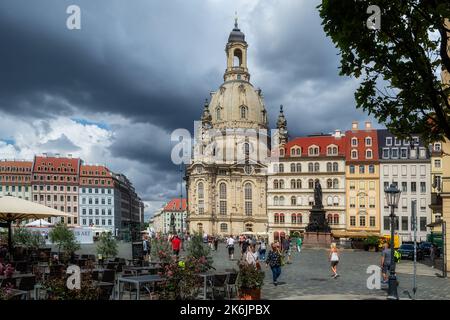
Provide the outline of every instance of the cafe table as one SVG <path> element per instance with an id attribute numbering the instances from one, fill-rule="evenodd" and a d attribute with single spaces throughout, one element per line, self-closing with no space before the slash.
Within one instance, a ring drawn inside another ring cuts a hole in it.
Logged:
<path id="1" fill-rule="evenodd" d="M 144 284 L 148 284 L 149 283 L 154 284 L 158 282 L 161 282 L 165 280 L 164 278 L 158 275 L 140 275 L 142 276 L 124 277 L 120 277 L 117 279 L 118 289 L 118 301 L 121 297 L 121 293 L 122 293 L 121 287 L 121 283 L 128 283 L 132 284 L 136 286 L 136 300 L 140 300 L 140 286 Z"/>

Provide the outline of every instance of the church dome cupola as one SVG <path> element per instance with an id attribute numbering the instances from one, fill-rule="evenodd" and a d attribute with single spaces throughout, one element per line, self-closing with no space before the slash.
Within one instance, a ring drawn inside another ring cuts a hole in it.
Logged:
<path id="1" fill-rule="evenodd" d="M 250 74 L 248 73 L 247 62 L 247 51 L 248 45 L 245 40 L 245 36 L 243 32 L 242 33 L 238 26 L 237 17 L 235 20 L 235 26 L 229 35 L 228 42 L 225 49 L 227 56 L 227 68 L 224 75 L 224 81 L 232 81 L 234 80 L 250 82 Z"/>
<path id="2" fill-rule="evenodd" d="M 242 32 L 241 31 L 238 26 L 237 18 L 235 18 L 235 26 L 229 36 L 228 43 L 233 42 L 241 42 L 246 43 L 245 40 L 245 34 Z"/>

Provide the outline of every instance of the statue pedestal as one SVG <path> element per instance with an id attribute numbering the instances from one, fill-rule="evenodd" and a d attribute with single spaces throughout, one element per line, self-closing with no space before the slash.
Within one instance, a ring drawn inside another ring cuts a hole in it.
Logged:
<path id="1" fill-rule="evenodd" d="M 310 221 L 305 231 L 304 235 L 303 244 L 307 247 L 329 247 L 332 242 L 331 228 L 328 225 L 325 215 L 326 211 L 321 207 L 314 206 L 310 211 Z"/>
<path id="2" fill-rule="evenodd" d="M 305 232 L 304 235 L 303 242 L 303 246 L 308 247 L 318 247 L 329 248 L 331 243 L 332 243 L 332 237 L 331 233 L 323 232 Z"/>

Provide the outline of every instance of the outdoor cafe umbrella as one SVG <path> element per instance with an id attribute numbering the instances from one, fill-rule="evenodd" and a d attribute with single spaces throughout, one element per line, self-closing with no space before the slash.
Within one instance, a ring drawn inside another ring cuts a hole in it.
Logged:
<path id="1" fill-rule="evenodd" d="M 72 217 L 72 215 L 48 207 L 43 205 L 8 195 L 6 196 L 0 197 L 0 221 L 3 221 L 8 229 L 8 247 L 11 255 L 12 251 L 12 230 L 11 226 L 13 221 L 19 221 L 25 219 L 38 219 L 52 217 Z"/>
<path id="2" fill-rule="evenodd" d="M 25 227 L 46 227 L 54 225 L 48 221 L 43 219 L 38 219 L 40 220 L 36 220 L 29 223 L 25 224 Z"/>

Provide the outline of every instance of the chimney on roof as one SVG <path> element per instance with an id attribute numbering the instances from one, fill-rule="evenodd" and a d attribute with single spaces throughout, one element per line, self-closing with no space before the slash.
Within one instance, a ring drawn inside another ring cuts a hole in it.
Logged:
<path id="1" fill-rule="evenodd" d="M 68 154 L 68 158 L 72 158 L 72 154 Z"/>
<path id="2" fill-rule="evenodd" d="M 358 121 L 353 121 L 352 124 L 352 130 L 358 130 Z"/>
<path id="3" fill-rule="evenodd" d="M 335 138 L 341 138 L 342 136 L 342 131 L 340 129 L 336 129 L 334 135 Z"/>
<path id="4" fill-rule="evenodd" d="M 47 157 L 47 153 L 43 153 L 43 156 L 46 157 Z"/>
<path id="5" fill-rule="evenodd" d="M 60 154 L 59 153 L 55 153 L 55 157 L 58 158 L 60 157 Z"/>
<path id="6" fill-rule="evenodd" d="M 365 124 L 365 129 L 367 130 L 371 130 L 372 129 L 372 125 L 370 121 L 366 121 Z"/>

